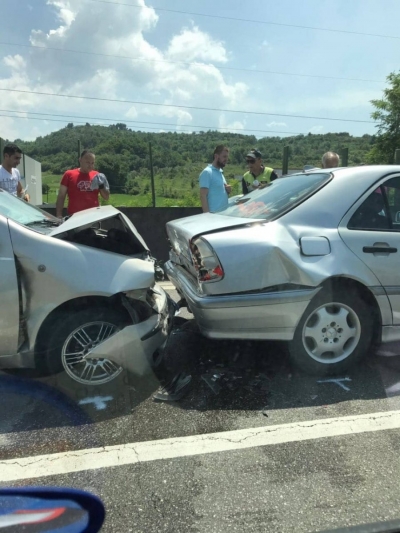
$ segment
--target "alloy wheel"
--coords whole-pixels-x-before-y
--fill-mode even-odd
[[[117,377],[124,370],[119,365],[105,358],[91,358],[90,353],[93,348],[101,343],[118,331],[120,329],[114,324],[103,321],[95,321],[81,326],[74,330],[67,338],[63,346],[61,356],[63,366],[67,374],[73,379],[81,384],[90,385],[98,385],[108,383]]]

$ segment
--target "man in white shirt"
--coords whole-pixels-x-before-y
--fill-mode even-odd
[[[29,202],[29,195],[25,193],[22,187],[20,174],[17,168],[22,158],[22,151],[16,144],[10,143],[3,148],[3,155],[2,164],[0,167],[0,187],[11,194],[12,194]]]

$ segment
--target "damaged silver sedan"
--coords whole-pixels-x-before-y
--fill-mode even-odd
[[[319,374],[343,372],[367,353],[372,345],[400,340],[400,168],[391,166],[364,167],[308,171],[273,181],[267,187],[238,199],[224,211],[214,214],[203,214],[167,223],[167,230],[171,245],[170,260],[166,265],[167,273],[196,319],[203,334],[211,338],[264,339],[288,341],[292,359],[302,370]]]
[[[49,214],[18,199],[0,189],[0,368],[36,368],[46,373],[57,373],[64,370],[73,381],[86,385],[99,385],[112,381],[125,369],[139,376],[149,372],[158,359],[169,334],[175,309],[172,301],[155,281],[154,262],[144,241],[126,216],[111,206],[91,209],[75,214],[63,223]]]

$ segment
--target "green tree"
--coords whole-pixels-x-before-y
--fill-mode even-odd
[[[389,85],[383,92],[383,97],[379,100],[370,100],[375,109],[371,115],[372,118],[378,122],[377,129],[376,143],[368,155],[368,161],[372,163],[385,163],[392,164],[394,160],[394,155],[396,148],[400,148],[400,73],[391,72],[387,77],[387,81]]]

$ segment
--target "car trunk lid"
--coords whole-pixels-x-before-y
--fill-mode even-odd
[[[211,233],[226,231],[236,228],[243,227],[248,225],[259,224],[265,220],[261,219],[254,219],[225,216],[214,213],[206,213],[175,220],[167,223],[167,232],[170,242],[172,248],[171,259],[178,263],[183,263],[185,267],[192,264],[190,244],[193,238]]]

